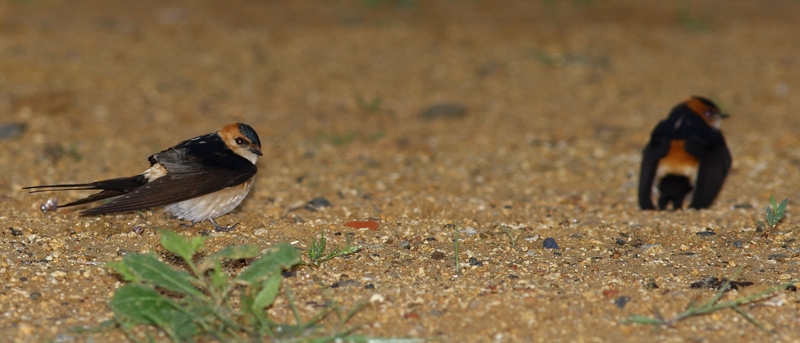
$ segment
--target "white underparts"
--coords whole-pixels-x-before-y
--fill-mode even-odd
[[[198,222],[219,217],[233,210],[242,202],[249,192],[253,184],[253,177],[242,184],[226,188],[212,193],[166,206],[165,210],[172,215],[180,219],[187,220],[193,222]]]

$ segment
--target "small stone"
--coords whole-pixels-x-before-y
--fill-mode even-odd
[[[773,260],[780,261],[784,260],[789,257],[788,256],[784,254],[777,253],[775,254],[771,254],[767,256],[768,261],[769,260]]]
[[[620,309],[623,309],[631,299],[631,297],[627,296],[620,296],[622,297],[618,297],[614,302],[616,306]]]
[[[616,238],[615,241],[617,245],[623,245],[627,242],[624,239],[620,238]]]
[[[401,248],[410,249],[410,241],[406,240],[404,240],[400,242],[399,245]]]
[[[618,289],[607,289],[602,292],[603,296],[607,299],[609,299],[618,295],[619,291]]]
[[[50,211],[55,211],[58,207],[58,200],[56,197],[52,197],[40,205],[40,208],[42,212],[46,213]]]
[[[435,260],[443,260],[447,257],[446,256],[443,252],[438,251],[434,251],[431,255],[431,258]]]
[[[29,296],[30,299],[35,301],[40,299],[42,296],[43,295],[39,292],[35,291],[33,292],[31,292]]]
[[[21,135],[25,132],[27,128],[27,124],[11,123],[7,123],[3,124],[0,124],[0,140],[8,139],[16,137]]]
[[[430,120],[444,118],[459,118],[465,116],[467,112],[466,106],[458,103],[440,103],[431,106],[427,108],[421,112],[420,117]]]
[[[379,227],[379,223],[377,221],[373,220],[366,220],[362,221],[348,221],[343,225],[349,227],[361,230],[377,231]]]
[[[459,233],[462,233],[467,235],[468,236],[475,236],[473,235],[477,234],[477,230],[475,228],[471,227],[468,227],[463,230],[459,230]]]
[[[322,197],[316,197],[308,202],[305,206],[304,208],[312,212],[321,211],[327,208],[332,206],[332,204],[326,198]]]
[[[376,293],[372,295],[369,300],[369,303],[383,303],[385,299],[381,294]]]
[[[359,281],[350,279],[343,279],[345,280],[341,280],[334,283],[330,286],[331,288],[350,287],[356,287],[361,285]]]
[[[716,234],[713,230],[709,229],[705,229],[707,230],[705,231],[696,232],[696,235],[701,236],[712,236]]]
[[[551,237],[547,237],[549,238],[544,239],[543,243],[543,247],[546,249],[559,249],[559,247],[555,239]]]
[[[660,244],[646,244],[641,246],[642,250],[651,254],[655,254],[663,252],[663,246]]]
[[[476,258],[474,257],[470,257],[468,260],[469,265],[472,266],[481,266],[484,264]]]
[[[412,311],[403,315],[404,318],[409,319],[419,319],[420,317],[419,313],[414,311]]]
[[[365,289],[375,289],[375,288],[374,284],[370,283],[369,283],[364,286]]]

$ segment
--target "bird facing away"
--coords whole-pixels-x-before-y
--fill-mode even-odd
[[[253,128],[247,124],[233,123],[225,126],[219,131],[189,139],[149,157],[150,168],[138,175],[80,184],[64,184],[24,187],[32,192],[71,190],[101,190],[87,197],[58,207],[75,206],[111,198],[106,204],[82,211],[81,216],[134,211],[154,207],[165,206],[165,210],[175,217],[195,223],[209,220],[217,231],[229,231],[236,226],[222,228],[214,219],[231,211],[239,205],[251,189],[257,169],[255,164],[258,156],[262,155],[259,137]]]
[[[658,195],[658,208],[665,211],[671,203],[673,210],[682,209],[684,200],[691,199],[688,207],[698,209],[709,207],[717,196],[731,167],[732,159],[724,137],[719,128],[721,120],[726,117],[713,102],[703,97],[696,96],[674,107],[667,118],[659,123],[652,132],[650,141],[643,150],[638,197],[641,209],[655,209],[651,195],[655,187]]]

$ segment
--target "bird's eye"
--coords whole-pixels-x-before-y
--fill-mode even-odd
[[[236,143],[240,145],[244,144],[244,139],[240,137],[237,137],[235,140]]]
[[[705,117],[709,117],[711,116],[711,112],[709,111],[705,111],[704,114]]]

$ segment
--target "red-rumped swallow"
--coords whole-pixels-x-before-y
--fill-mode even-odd
[[[93,215],[133,211],[161,206],[165,206],[166,211],[175,217],[195,223],[209,220],[218,231],[232,230],[235,226],[223,228],[214,220],[238,207],[250,190],[257,170],[256,163],[258,156],[262,155],[259,137],[251,126],[240,123],[232,123],[215,132],[190,139],[149,157],[150,167],[141,174],[129,177],[117,178],[81,184],[61,184],[25,187],[33,192],[71,190],[102,190],[97,193],[76,201],[59,206],[66,207],[84,204],[110,198],[111,200],[103,205],[82,211],[80,215]]]
[[[653,131],[649,142],[643,151],[638,197],[641,209],[655,209],[650,195],[655,188],[658,192],[658,209],[665,210],[671,202],[673,210],[681,209],[685,199],[691,199],[689,207],[697,209],[709,207],[718,195],[731,166],[732,159],[724,137],[719,128],[721,120],[726,117],[714,103],[703,97],[695,96],[673,108],[668,118],[660,122]]]

